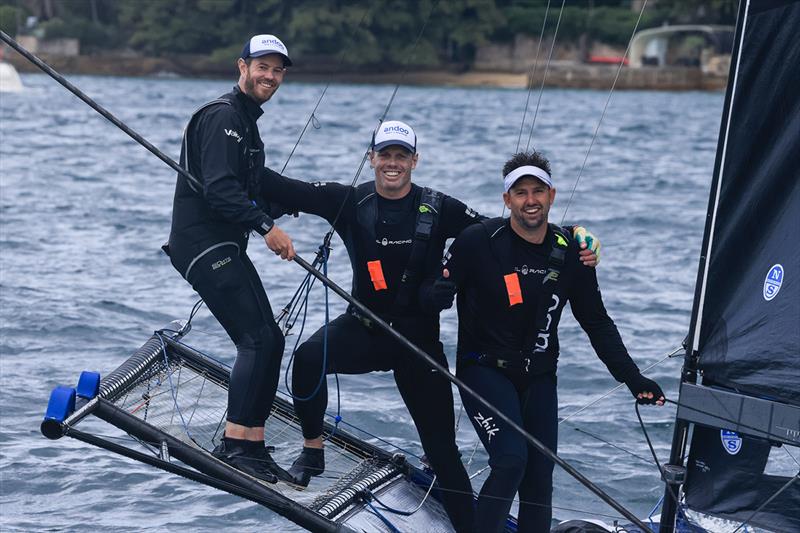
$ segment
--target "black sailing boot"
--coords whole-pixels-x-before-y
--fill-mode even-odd
[[[239,470],[256,478],[269,483],[280,481],[291,483],[295,483],[294,478],[276,463],[263,443],[259,442],[224,437],[218,446],[213,450],[212,455]]]
[[[301,453],[294,461],[288,472],[294,479],[294,483],[303,487],[307,487],[310,481],[311,477],[320,475],[325,471],[324,449],[304,447]]]

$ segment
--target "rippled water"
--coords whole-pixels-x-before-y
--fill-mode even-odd
[[[52,387],[75,382],[81,370],[112,371],[156,329],[174,318],[185,318],[196,297],[158,249],[168,234],[175,173],[46,76],[26,75],[24,94],[0,94],[0,449],[2,485],[0,528],[4,530],[73,530],[111,526],[116,530],[296,530],[293,525],[264,508],[68,439],[48,442],[37,429]],[[565,219],[584,224],[602,238],[603,252],[599,275],[607,306],[640,368],[656,362],[679,345],[687,330],[722,101],[720,93],[615,92]],[[515,147],[526,94],[523,90],[401,87],[388,117],[410,122],[417,130],[421,155],[414,179],[457,197],[486,215],[500,214],[500,167]],[[627,390],[620,390],[560,425],[560,454],[641,517],[646,516],[662,494],[657,472],[645,459],[649,456]],[[317,114],[320,129],[310,129],[286,170],[288,176],[350,182],[393,86],[332,86]],[[230,88],[226,81],[168,80],[74,76],[72,81],[169,155],[178,156],[182,129],[193,108]],[[553,220],[561,219],[608,95],[603,91],[546,90],[537,117],[533,144],[551,157],[558,191]],[[388,373],[342,378],[342,417],[413,451],[420,452],[414,429]],[[560,328],[562,351],[559,378],[560,413],[565,417],[615,386],[572,317],[566,312]],[[271,166],[280,170],[322,90],[322,85],[286,83],[266,109],[260,124]],[[254,241],[251,253],[276,309],[287,301],[304,274],[298,266],[280,262]],[[617,514],[562,472],[557,472],[554,505],[557,518]],[[232,346],[209,314],[201,314],[188,341],[231,362]],[[322,221],[306,215],[297,220],[280,220],[301,254],[310,258],[327,226]],[[647,426],[663,460],[668,454],[673,407],[646,410]],[[671,358],[650,371],[670,395],[676,393],[680,360]],[[330,272],[333,279],[349,287],[349,265],[340,242],[336,242]],[[452,360],[456,328],[455,312],[443,314],[443,339]],[[465,457],[471,456],[477,438],[465,419],[458,434]],[[322,323],[322,292],[317,290],[307,332]],[[479,446],[471,471],[485,458]],[[332,313],[345,308],[336,300]]]

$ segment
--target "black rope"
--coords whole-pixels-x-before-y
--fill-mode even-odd
[[[676,506],[679,506],[679,499],[677,495],[673,490],[673,488],[666,480],[663,469],[659,461],[656,453],[650,439],[644,423],[641,416],[639,408],[639,402],[635,401],[634,403],[636,415],[655,464],[662,478],[665,482],[668,491]]]

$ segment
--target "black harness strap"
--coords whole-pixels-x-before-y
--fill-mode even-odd
[[[431,238],[438,226],[438,218],[444,198],[444,193],[425,187],[417,190],[414,205],[417,211],[411,251],[402,276],[400,285],[397,292],[395,303],[400,307],[407,307],[412,303],[419,283],[423,275]],[[378,219],[377,194],[374,181],[358,185],[356,194],[357,220],[361,230],[365,233],[371,247],[377,238],[375,229]]]
[[[401,285],[396,296],[396,304],[402,307],[410,305],[423,275],[431,237],[436,227],[444,196],[441,192],[425,187],[422,191],[418,206],[411,252],[401,279]]]

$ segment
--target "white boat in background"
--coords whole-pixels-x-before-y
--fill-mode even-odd
[[[0,92],[21,92],[24,87],[18,74],[14,66],[8,63],[3,60],[3,51],[0,47]]]

